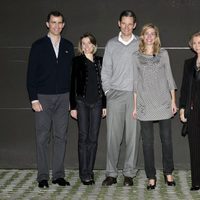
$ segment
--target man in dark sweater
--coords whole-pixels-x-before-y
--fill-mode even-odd
[[[61,33],[65,24],[63,15],[57,11],[53,11],[48,14],[46,25],[49,30],[47,35],[33,43],[31,49],[29,59],[27,77],[27,87],[30,100],[32,105],[32,109],[35,111],[36,129],[37,160],[38,173],[37,177],[38,187],[42,188],[49,187],[48,182],[49,178],[48,155],[48,146],[51,135],[51,127],[53,131],[53,147],[52,170],[52,183],[63,186],[71,184],[64,179],[65,175],[64,168],[64,163],[67,135],[68,120],[69,98],[70,79],[71,71],[72,59],[74,56],[74,48],[71,42],[61,37]]]

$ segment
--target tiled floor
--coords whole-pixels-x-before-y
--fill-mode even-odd
[[[190,171],[178,170],[174,172],[175,179],[177,184],[176,187],[167,187],[164,183],[163,177],[161,171],[157,171],[157,188],[153,191],[146,191],[146,179],[145,174],[143,170],[139,170],[137,176],[134,180],[134,187],[126,187],[122,186],[123,181],[123,177],[120,172],[118,179],[118,183],[113,186],[107,187],[102,187],[101,184],[104,178],[105,170],[96,170],[95,173],[96,184],[93,186],[86,186],[82,185],[79,179],[77,170],[66,170],[66,179],[71,182],[71,186],[63,187],[55,185],[50,184],[48,189],[41,189],[37,187],[36,176],[37,173],[36,170],[5,170],[1,169],[0,172],[0,200],[30,200],[59,200],[63,199],[82,200],[86,199],[91,200],[97,199],[101,200],[120,199],[126,200],[130,199],[132,200],[136,199],[141,200],[145,199],[150,200],[180,200],[200,200],[200,191],[191,192],[189,189],[190,187]]]

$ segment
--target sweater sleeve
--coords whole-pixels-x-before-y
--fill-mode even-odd
[[[111,53],[109,49],[109,44],[107,44],[105,50],[105,52],[103,58],[103,62],[101,74],[102,81],[102,85],[104,92],[108,91],[110,88],[110,81],[112,74],[112,58]]]
[[[138,61],[137,56],[138,58],[137,53],[138,52],[134,53],[133,54],[132,58],[133,56],[133,92],[136,93],[137,93],[137,89],[138,79]]]
[[[102,108],[106,108],[106,97],[104,91],[103,93],[103,88],[102,91]],[[102,61],[103,63],[102,57],[99,57],[100,67],[100,71],[102,71]],[[101,74],[100,75],[101,87],[102,89],[102,81]]]
[[[73,62],[72,67],[71,79],[70,92],[70,110],[75,110],[76,108],[76,87],[77,71],[76,58],[74,58],[72,64]]]
[[[186,107],[188,97],[189,93],[189,74],[187,65],[187,61],[185,61],[184,64],[184,68],[183,72],[182,81],[180,93],[179,104],[180,109],[183,108],[185,109]]]
[[[39,50],[35,44],[33,44],[30,51],[28,64],[27,77],[27,88],[29,96],[30,101],[37,100],[38,100],[37,91],[37,70],[39,59]]]
[[[168,53],[165,49],[164,54],[165,70],[166,75],[169,87],[170,92],[171,91],[177,89],[177,87],[172,74],[170,62]]]

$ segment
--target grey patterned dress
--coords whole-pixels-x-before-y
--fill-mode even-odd
[[[156,56],[150,56],[142,54],[139,52],[134,53],[134,70],[135,82],[134,89],[137,95],[137,116],[139,120],[146,121],[150,121],[168,119],[173,116],[171,105],[171,90],[177,89],[176,84],[175,84],[171,70],[168,53],[165,49],[161,49],[160,53]]]

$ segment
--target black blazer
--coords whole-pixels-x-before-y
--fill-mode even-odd
[[[182,82],[180,94],[179,104],[180,110],[181,108],[185,109],[185,116],[187,117],[189,114],[190,109],[191,105],[191,101],[192,83],[193,78],[196,62],[197,57],[195,55],[195,57],[185,60],[184,64],[184,68]]]
[[[61,37],[59,48],[59,54],[57,59],[50,39],[47,35],[33,43],[31,49],[29,57],[28,69],[27,74],[27,87],[29,95],[30,101],[36,100],[38,99],[37,94],[60,94],[64,93],[69,92],[70,88],[70,80],[71,74],[72,60],[74,56],[74,49],[73,44],[69,41]]]
[[[85,98],[87,85],[88,81],[88,70],[87,59],[84,54],[79,56],[77,56],[73,59],[73,63],[71,79],[70,99],[70,106],[71,110],[76,109],[76,101],[77,97]],[[102,103],[104,109],[106,106],[106,98],[104,94],[102,89],[101,78],[102,61],[102,57],[96,56],[94,58],[94,62],[97,79],[97,86],[99,98],[102,98]]]

